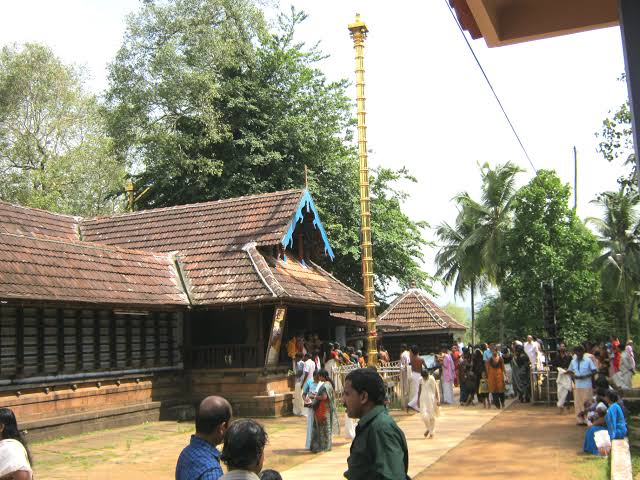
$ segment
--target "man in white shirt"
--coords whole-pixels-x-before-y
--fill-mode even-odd
[[[540,352],[538,343],[534,341],[532,335],[527,335],[527,341],[524,345],[525,352],[529,358],[531,364],[531,368],[536,370],[540,370],[539,365],[540,360],[539,356]]]
[[[259,474],[262,469],[264,461],[264,449],[268,438],[263,426],[251,419],[244,419],[233,422],[227,429],[224,436],[224,445],[221,457],[222,460],[227,466],[229,472],[222,476],[220,480],[259,480]]]
[[[303,371],[305,376],[302,385],[304,386],[309,379],[313,379],[313,374],[316,369],[316,363],[308,352],[305,356],[304,367]]]
[[[406,344],[401,344],[400,349],[401,349],[400,362],[400,369],[401,381],[403,390],[403,408],[407,408],[406,407],[409,401],[409,383],[410,353],[408,348]]]

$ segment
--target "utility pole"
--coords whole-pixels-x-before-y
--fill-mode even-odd
[[[577,184],[577,151],[575,146],[573,147],[574,157],[574,211],[578,212],[577,211],[577,198],[578,192],[577,194],[578,189]]]
[[[368,167],[365,113],[364,78],[364,44],[368,31],[366,24],[360,20],[360,15],[356,14],[355,22],[347,26],[354,44],[355,56],[356,91],[357,110],[360,200],[361,220],[361,250],[363,291],[365,299],[368,360],[368,366],[377,366],[376,323],[372,243],[371,236],[371,222],[369,188],[369,171]]]

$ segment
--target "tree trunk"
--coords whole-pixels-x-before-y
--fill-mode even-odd
[[[472,282],[470,291],[471,293],[471,345],[475,345],[476,341],[475,340],[475,315],[474,294],[474,282],[473,284]]]

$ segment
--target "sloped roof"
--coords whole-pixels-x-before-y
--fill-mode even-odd
[[[16,205],[0,201],[0,233],[9,233],[21,235],[37,235],[69,240],[79,240],[78,225],[81,217],[53,213],[43,210]]]
[[[4,298],[128,305],[188,305],[188,300],[180,285],[173,259],[167,254],[155,254],[69,240],[62,238],[22,235],[0,232],[0,297]]]
[[[279,192],[88,219],[55,214],[0,202],[0,233],[7,233],[0,240],[9,261],[0,274],[0,294],[27,298],[30,287],[34,298],[81,300],[103,299],[108,302],[126,300],[161,304],[188,303],[195,305],[224,305],[287,299],[350,309],[362,307],[363,297],[340,282],[316,264],[298,259],[289,250],[287,262],[273,258],[274,246],[279,244],[286,248],[293,245],[293,236],[297,226],[306,221],[315,242],[333,259],[333,253],[312,198],[307,190],[289,190]],[[172,297],[176,292],[172,289],[184,281],[187,296],[178,301]],[[43,251],[52,256],[47,261],[39,258]],[[41,250],[36,246],[38,238],[44,242]]]
[[[276,298],[289,298],[338,306],[359,307],[364,303],[361,297],[316,265],[303,265],[296,257],[289,256],[290,260],[269,266],[258,248],[280,244],[284,246],[290,245],[296,224],[303,219],[305,209],[314,213],[313,223],[324,243],[325,254],[334,256],[310,195],[305,189],[284,191],[174,207],[155,209],[82,221],[80,227],[84,240],[157,252],[176,252],[186,275],[190,296],[194,304],[210,305],[272,300]]]
[[[429,299],[425,293],[418,289],[411,288],[394,300],[389,306],[377,319],[377,326],[380,330],[388,332],[405,331],[413,332],[435,330],[466,330],[466,326],[457,321]]]

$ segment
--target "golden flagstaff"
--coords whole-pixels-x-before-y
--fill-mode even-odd
[[[376,330],[376,320],[374,290],[373,257],[372,250],[370,202],[369,193],[369,175],[367,155],[366,127],[365,122],[364,69],[364,41],[368,32],[367,26],[360,19],[360,15],[356,14],[355,22],[348,26],[354,44],[355,54],[356,91],[358,132],[359,172],[361,223],[361,248],[363,291],[365,299],[367,334],[368,365],[373,366],[377,365]]]

